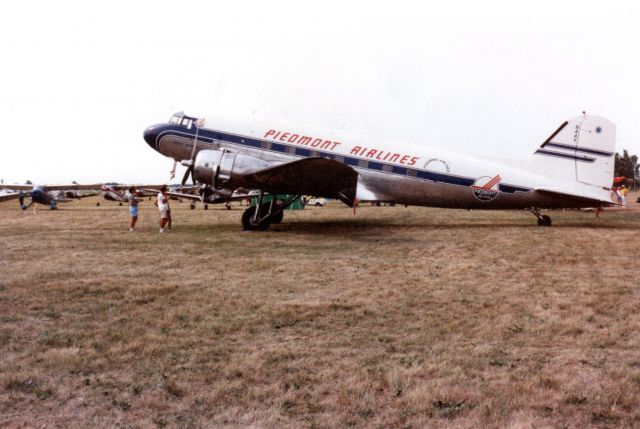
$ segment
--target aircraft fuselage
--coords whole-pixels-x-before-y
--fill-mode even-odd
[[[514,209],[572,207],[583,207],[585,202],[557,199],[534,191],[535,185],[549,185],[549,180],[527,171],[494,161],[448,154],[417,145],[404,145],[392,148],[376,142],[351,143],[293,132],[287,132],[266,128],[260,137],[239,134],[204,128],[187,128],[174,124],[166,123],[150,127],[145,133],[145,140],[155,150],[166,156],[179,161],[190,159],[196,142],[195,153],[204,150],[225,150],[248,154],[275,165],[307,157],[320,157],[332,159],[353,167],[359,173],[359,181],[365,191],[360,195],[360,199],[372,199],[412,205],[472,209]],[[372,198],[367,198],[367,192],[371,194]]]

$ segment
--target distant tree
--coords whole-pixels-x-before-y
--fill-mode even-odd
[[[639,158],[635,155],[630,156],[626,148],[621,155],[618,153],[615,154],[615,176],[624,176],[628,178],[634,178],[634,168]]]

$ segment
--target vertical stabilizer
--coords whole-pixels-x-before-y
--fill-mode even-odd
[[[591,195],[596,192],[606,195],[606,191],[611,185],[614,173],[614,162],[616,131],[615,124],[605,118],[597,116],[580,116],[567,121],[559,128],[537,149],[528,162],[528,168],[535,173],[562,183],[563,187],[586,190]],[[599,189],[588,189],[594,187]]]

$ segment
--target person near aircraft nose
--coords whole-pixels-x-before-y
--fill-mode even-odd
[[[131,216],[130,223],[130,232],[133,232],[138,218],[138,204],[139,200],[136,197],[136,189],[133,185],[129,189],[129,193],[127,197],[129,206],[130,216]]]
[[[171,232],[170,227],[165,228],[170,219],[170,212],[167,193],[167,185],[162,185],[158,194],[156,203],[160,212],[160,233],[167,232]]]

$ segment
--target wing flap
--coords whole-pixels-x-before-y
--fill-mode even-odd
[[[322,197],[339,199],[352,207],[355,199],[358,173],[352,168],[337,161],[320,157],[311,157],[283,164],[244,175],[243,179],[250,188],[260,189],[266,192],[277,194],[310,195]]]

